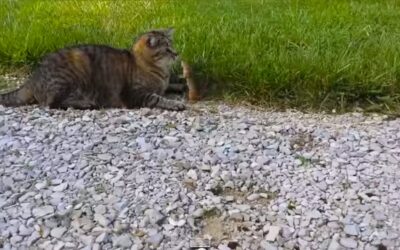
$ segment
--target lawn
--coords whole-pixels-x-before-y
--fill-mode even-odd
[[[79,43],[103,43],[118,47],[129,47],[135,34],[154,28],[173,26],[176,30],[175,39],[177,49],[187,61],[193,65],[200,78],[214,83],[219,97],[267,105],[286,105],[300,108],[339,109],[361,105],[390,109],[397,106],[400,102],[400,2],[395,0],[337,0],[333,1],[307,0],[176,0],[92,1],[74,0],[54,1],[32,0],[2,0],[0,8],[0,66],[3,72],[34,64],[46,53],[67,45]]]

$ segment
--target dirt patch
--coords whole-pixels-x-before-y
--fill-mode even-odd
[[[312,134],[310,133],[300,133],[293,137],[293,138],[290,142],[290,146],[292,150],[296,151],[307,150],[311,150],[315,145],[314,138]]]
[[[220,217],[211,217],[203,219],[203,227],[201,232],[202,238],[209,239],[211,246],[216,247],[222,242],[227,243],[235,243],[238,238],[243,234],[243,232],[249,231],[252,223],[250,222],[236,221],[228,218]]]
[[[211,246],[217,247],[221,242],[228,243],[235,245],[238,243],[234,240],[241,237],[244,232],[251,230],[250,228],[255,225],[253,221],[248,221],[244,219],[249,214],[246,212],[242,212],[231,216],[223,212],[216,208],[214,208],[204,212],[204,214],[201,219],[199,219],[202,226],[199,236],[204,239],[210,239]],[[224,198],[225,202],[249,205],[250,207],[266,206],[270,201],[276,197],[276,194],[263,190],[259,190],[259,192],[255,192],[252,190],[244,192],[236,189],[229,188],[225,188],[221,186],[218,186],[214,188],[213,194]],[[252,200],[248,200],[249,194],[260,193],[264,195],[262,197],[260,194],[259,198]]]

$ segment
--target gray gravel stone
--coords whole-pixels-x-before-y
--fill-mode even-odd
[[[7,187],[11,187],[12,188],[14,184],[14,182],[13,178],[9,177],[3,177],[2,182],[3,180],[3,185]]]
[[[355,239],[349,238],[341,238],[340,240],[340,244],[343,246],[347,248],[351,248],[353,249],[357,248],[357,241],[353,240]]]
[[[47,185],[47,183],[45,182],[40,182],[36,184],[35,183],[35,188],[39,190],[40,190],[46,187]]]
[[[11,245],[15,246],[23,240],[23,237],[18,235],[15,235],[11,237],[10,240]]]
[[[231,248],[226,245],[222,244],[221,243],[218,247],[218,250],[231,250]]]
[[[164,238],[164,235],[161,233],[158,233],[151,235],[147,240],[148,243],[155,247],[158,247],[161,243]]]
[[[50,235],[55,238],[60,239],[64,234],[67,230],[67,228],[63,227],[55,227],[57,228],[53,228],[50,232]]]
[[[131,247],[131,246],[133,243],[131,237],[127,234],[122,234],[124,235],[114,236],[112,237],[113,247],[121,247],[126,248]]]
[[[32,213],[34,217],[41,217],[54,213],[54,208],[51,206],[46,205],[46,206],[39,207],[35,208],[33,208]]]
[[[199,208],[195,210],[192,215],[193,215],[194,218],[198,218],[202,217],[204,213],[204,209],[200,208]]]
[[[277,226],[270,226],[268,232],[268,234],[267,234],[265,239],[268,241],[275,241],[281,229],[281,227]]]
[[[58,250],[62,249],[65,245],[65,243],[60,241],[58,241],[54,246],[53,250]]]
[[[104,227],[107,227],[108,226],[110,222],[104,215],[100,214],[96,214],[94,215],[94,219],[97,223],[98,221],[98,224]]]
[[[197,180],[198,179],[197,174],[195,170],[192,169],[188,171],[187,176],[192,179],[195,180]]]
[[[68,183],[62,183],[52,188],[54,192],[63,192],[66,188],[67,190],[68,184]]]
[[[351,113],[341,115],[309,114],[294,111],[276,112],[246,107],[197,103],[193,108],[183,112],[172,112],[155,109],[61,110],[51,110],[39,107],[0,108],[0,239],[5,249],[39,249],[108,249],[121,248],[144,249],[187,249],[194,237],[212,238],[216,246],[229,247],[235,242],[243,249],[321,249],[361,249],[383,244],[390,249],[400,249],[399,232],[400,178],[400,124],[399,119],[392,120],[380,115],[366,115]]]
[[[32,234],[33,230],[33,228],[29,228],[24,225],[20,225],[18,229],[18,231],[19,235],[24,236],[28,236]]]
[[[278,247],[267,241],[261,241],[261,244],[260,245],[261,249],[266,250],[278,250]]]
[[[112,159],[112,155],[108,153],[104,153],[106,154],[99,154],[97,155],[98,159],[105,161],[110,161]]]
[[[252,194],[247,197],[247,200],[252,201],[259,199],[261,197],[260,194],[255,194],[257,193],[253,194]]]
[[[79,241],[85,245],[86,246],[91,246],[93,243],[93,236],[91,235],[79,235]]]
[[[358,235],[359,230],[357,226],[358,225],[345,225],[344,230],[344,231],[347,235],[356,236]]]
[[[35,242],[36,244],[36,241],[40,239],[41,235],[40,236],[39,232],[35,231],[33,231],[31,235],[28,238],[26,242],[27,244],[27,246],[32,246]]]
[[[145,214],[148,218],[150,222],[150,223],[155,224],[160,224],[164,220],[165,216],[161,213],[158,211],[154,209],[150,209],[145,211]]]
[[[375,220],[382,221],[386,220],[386,215],[381,211],[374,211],[374,216]]]
[[[105,232],[101,233],[95,240],[95,242],[99,243],[103,243],[107,238],[107,233]]]

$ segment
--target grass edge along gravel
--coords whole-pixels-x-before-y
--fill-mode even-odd
[[[255,104],[327,110],[333,109],[344,110],[350,107],[367,107],[371,110],[395,110],[400,100],[400,41],[400,4],[396,1],[373,0],[361,1],[348,1],[340,0],[327,3],[315,0],[306,1],[294,0],[244,0],[232,1],[226,0],[204,1],[200,0],[186,1],[141,0],[131,1],[89,1],[71,0],[65,1],[7,0],[0,7],[0,61],[2,72],[28,65],[33,67],[44,54],[62,47],[79,43],[103,43],[117,47],[128,48],[136,34],[154,28],[173,26],[176,30],[175,39],[177,49],[185,60],[192,64],[199,80],[214,83],[213,97],[220,97],[229,101],[245,101]]]

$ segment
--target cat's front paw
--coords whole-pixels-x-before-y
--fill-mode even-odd
[[[170,110],[177,111],[181,111],[186,109],[187,108],[185,104],[182,102],[171,100],[170,101],[167,106],[166,108]]]

